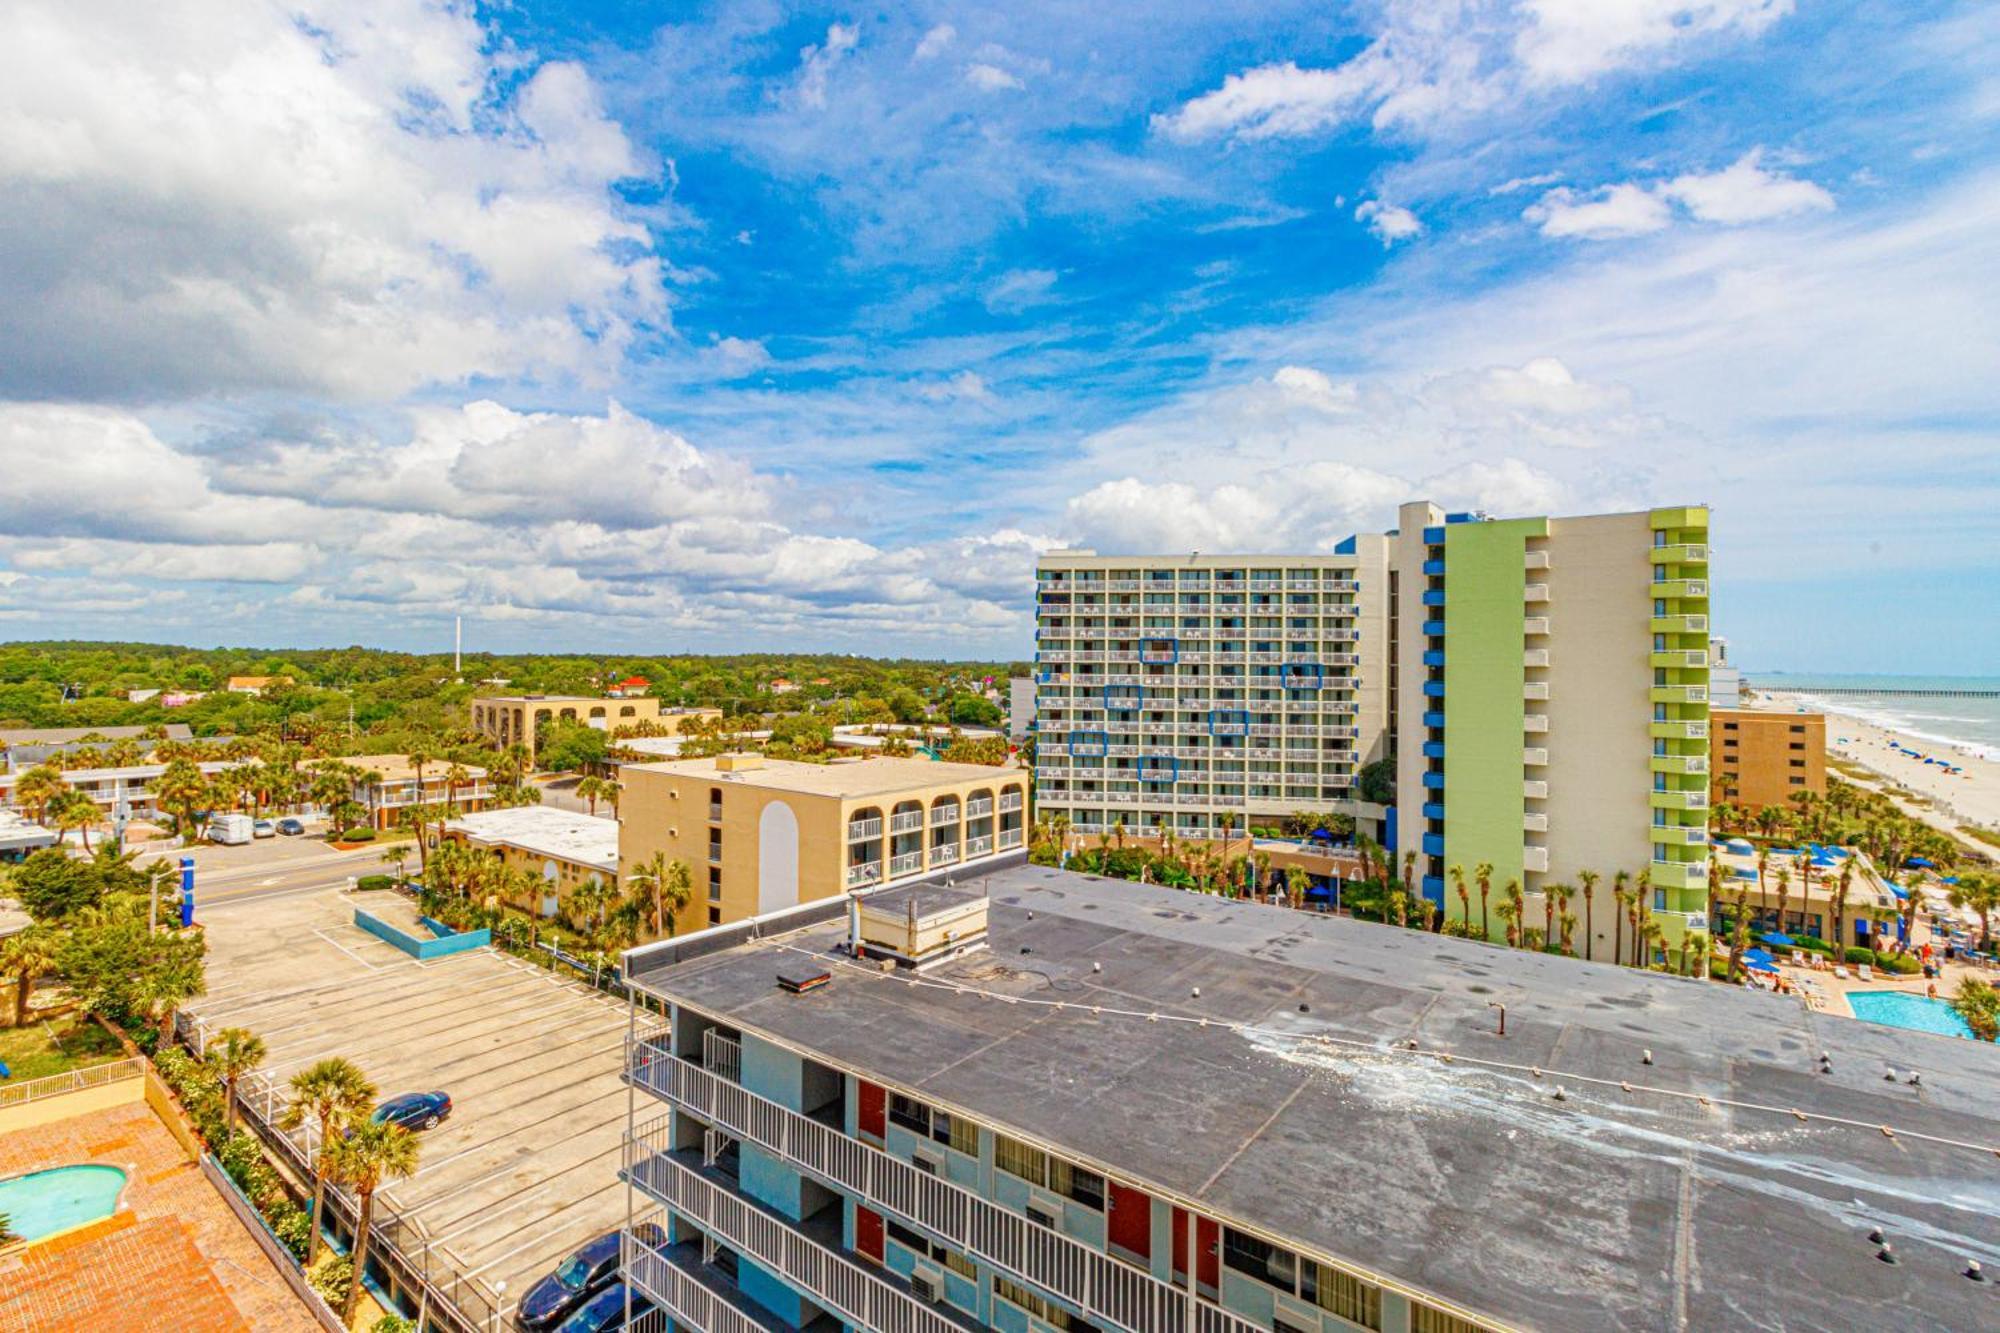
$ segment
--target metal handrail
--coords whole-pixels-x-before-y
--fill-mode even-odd
[[[0,1087],[0,1110],[73,1092],[144,1076],[144,1061],[135,1056],[87,1067]]]

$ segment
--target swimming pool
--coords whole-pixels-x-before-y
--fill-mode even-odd
[[[1968,1022],[1946,1001],[1913,994],[1889,991],[1848,991],[1846,997],[1855,1016],[1864,1020],[1906,1029],[1968,1038],[1974,1035]]]
[[[33,1172],[0,1181],[0,1214],[9,1217],[11,1230],[29,1242],[113,1214],[127,1174],[117,1167],[102,1165],[75,1165]]]

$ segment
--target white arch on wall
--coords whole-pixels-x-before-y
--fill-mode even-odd
[[[757,912],[762,914],[794,905],[799,901],[799,825],[795,814],[783,800],[773,800],[766,804],[759,817],[758,883]]]

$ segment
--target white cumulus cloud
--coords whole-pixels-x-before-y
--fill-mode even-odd
[[[1409,209],[1370,198],[1356,207],[1354,214],[1356,220],[1363,222],[1382,243],[1385,249],[1400,241],[1413,238],[1423,232],[1423,224]]]

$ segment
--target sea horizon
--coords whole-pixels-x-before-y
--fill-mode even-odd
[[[1829,714],[1852,718],[1984,759],[2000,761],[2000,676],[1962,676],[1933,674],[1780,672],[1743,670],[1744,683],[1754,689],[1795,694]],[[1923,689],[1994,690],[1994,697],[1947,697],[1901,694],[1897,691]],[[1881,694],[1829,695],[1817,691],[1832,690],[1881,690]]]

